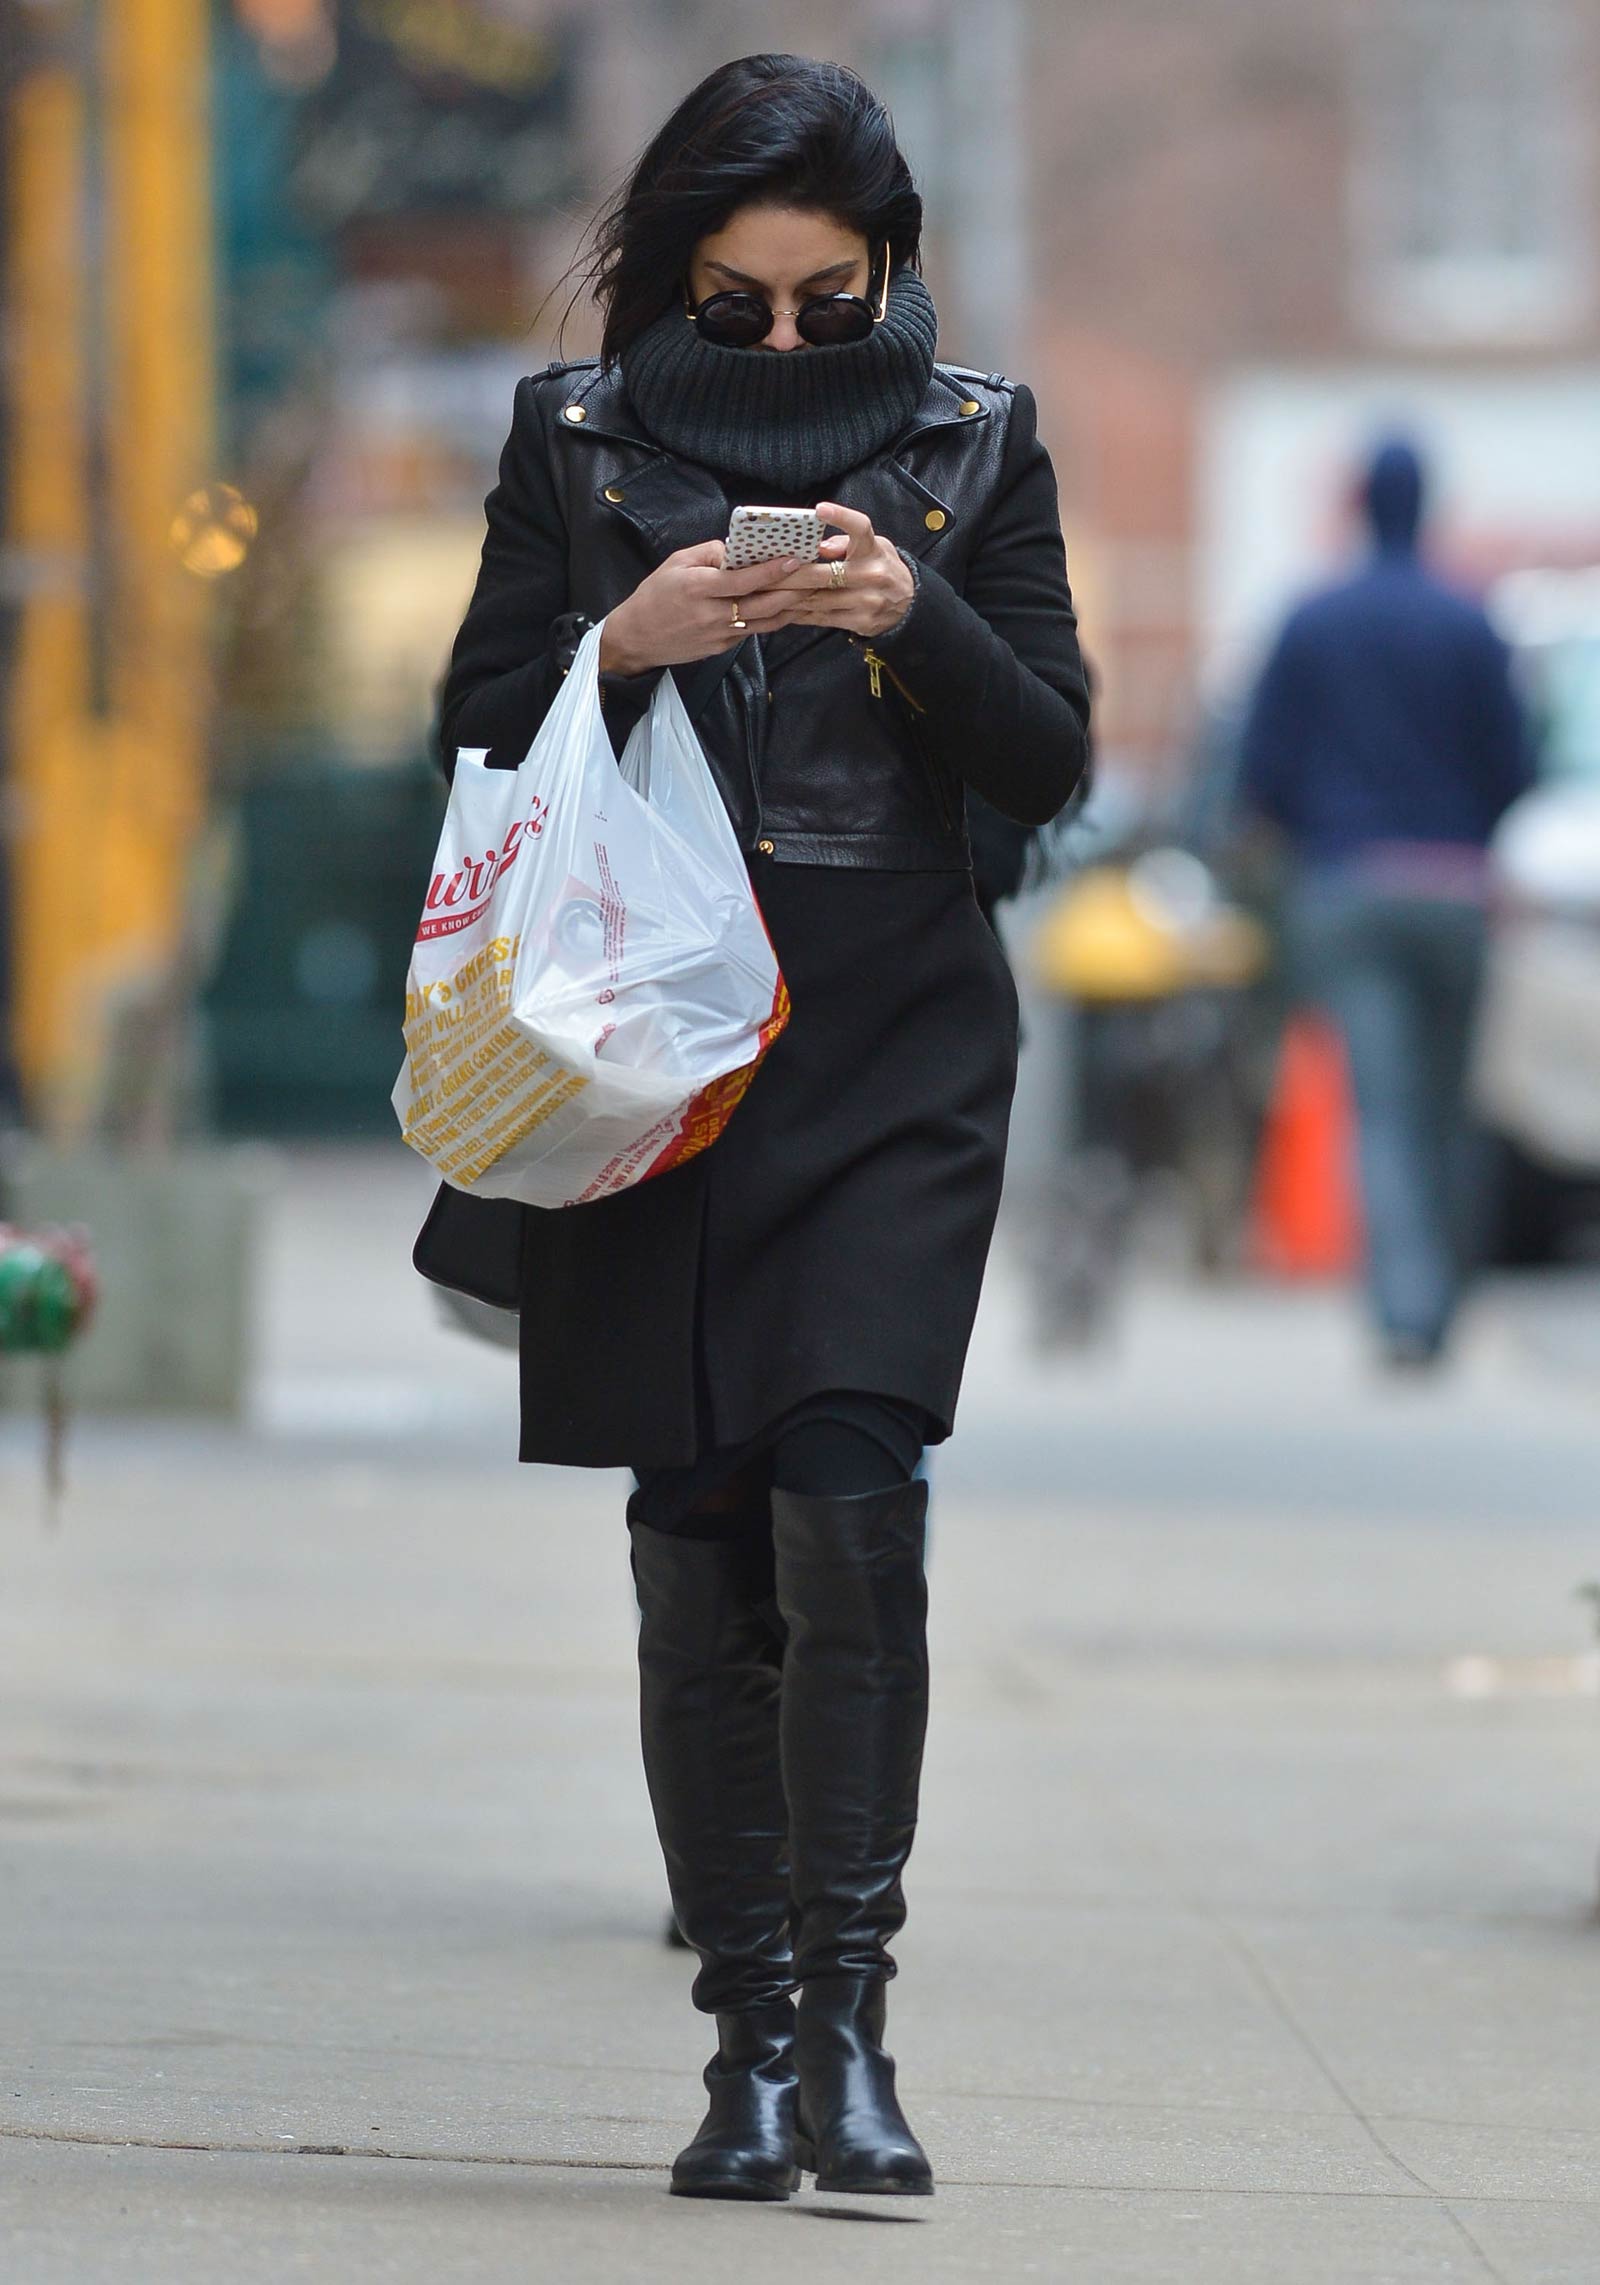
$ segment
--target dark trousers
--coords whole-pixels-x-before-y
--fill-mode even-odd
[[[636,1489],[628,1504],[628,1522],[700,1537],[734,1536],[753,1525],[766,1531],[770,1493],[774,1488],[816,1496],[857,1496],[909,1481],[917,1471],[926,1440],[927,1422],[919,1407],[868,1392],[830,1391],[802,1401],[746,1446],[709,1451],[689,1466],[636,1471]]]

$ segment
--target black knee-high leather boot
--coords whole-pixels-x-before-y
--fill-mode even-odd
[[[773,1492],[776,1597],[788,1632],[783,1681],[782,1740],[797,1937],[800,2160],[824,2190],[926,2195],[933,2187],[930,2166],[896,2099],[893,2061],[883,2045],[886,1982],[895,1970],[886,1947],[906,1916],[900,1877],[914,1837],[928,1698],[924,1556],[927,1486],[921,1482],[857,1497],[816,1497]]]
[[[678,2195],[751,2199],[784,2199],[799,2183],[795,2154],[795,2022],[785,1803],[778,1755],[782,1636],[773,1600],[771,1543],[764,1527],[723,1539],[695,1539],[633,1525],[633,1566],[640,1607],[641,1732],[646,1775],[677,1923],[702,1963],[693,1988],[694,2004],[717,2018],[719,2045],[704,2075],[710,2102],[704,2123],[673,2166],[672,2189]]]

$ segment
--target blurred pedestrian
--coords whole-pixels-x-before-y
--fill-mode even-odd
[[[918,271],[921,205],[884,108],[848,70],[792,56],[758,56],[727,65],[686,98],[651,143],[596,237],[603,357],[520,382],[476,585],[443,689],[439,742],[520,763],[588,623],[606,617],[600,669],[619,738],[667,667],[677,668],[792,992],[793,1014],[721,1140],[674,1172],[579,1209],[521,1214],[522,1458],[630,1469],[645,1768],[677,1919],[701,1963],[694,1999],[718,2019],[707,2118],[672,2170],[679,2194],[782,2199],[812,2167],[823,2189],[925,2193],[930,2169],[896,2101],[883,2007],[916,1813],[927,1700],[922,1450],[948,1435],[1000,1192],[1016,1056],[1017,994],[974,896],[962,807],[967,782],[1024,824],[1054,817],[1082,773],[1088,712],[1051,472],[1028,389],[935,363],[936,312]],[[722,542],[734,504],[817,508],[832,531],[819,560],[726,570]]]
[[[1425,1365],[1439,1358],[1448,1339],[1474,1237],[1474,1151],[1466,1099],[1467,1064],[1486,957],[1485,847],[1501,814],[1531,781],[1528,746],[1507,650],[1478,606],[1434,575],[1420,553],[1426,474],[1415,444],[1396,436],[1376,450],[1360,494],[1373,544],[1356,574],[1300,603],[1280,633],[1254,697],[1244,737],[1243,790],[1247,804],[1282,830],[1297,862],[1285,916],[1292,974],[1306,998],[1323,1005],[1343,1035],[1355,1097],[1370,1302],[1387,1359],[1398,1365]]]

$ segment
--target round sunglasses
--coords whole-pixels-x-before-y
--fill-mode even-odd
[[[703,338],[721,347],[752,348],[768,337],[778,316],[791,316],[802,339],[812,346],[839,346],[863,342],[886,314],[891,250],[884,245],[882,287],[876,305],[861,296],[842,292],[811,297],[795,309],[778,311],[758,294],[736,290],[717,292],[694,306],[685,288],[686,316]]]

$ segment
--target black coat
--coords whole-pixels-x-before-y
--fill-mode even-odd
[[[802,1395],[831,1385],[874,1389],[921,1405],[940,1434],[953,1408],[999,1190],[1015,1051],[1016,995],[965,881],[964,784],[1024,823],[1056,814],[1084,767],[1088,708],[1051,474],[1026,389],[939,368],[917,418],[894,447],[827,488],[918,559],[919,594],[904,627],[873,646],[888,668],[874,697],[869,662],[838,633],[803,628],[745,642],[699,713],[698,727],[796,993],[796,1011],[721,1142],[673,1173],[593,1204],[552,1213],[447,1197],[432,1262],[449,1255],[448,1221],[481,1217],[515,1247],[522,1330],[523,1458],[593,1465],[678,1466],[714,1435],[736,1441]],[[441,703],[440,746],[488,746],[493,764],[519,763],[573,655],[573,613],[598,618],[673,550],[723,533],[733,496],[712,473],[662,452],[635,426],[619,382],[584,365],[522,382],[488,517],[480,578],[454,649]],[[621,736],[654,678],[608,703]]]

